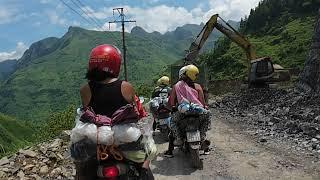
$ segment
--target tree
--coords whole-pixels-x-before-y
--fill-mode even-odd
[[[309,54],[305,63],[304,69],[300,75],[298,85],[297,83],[297,88],[301,91],[305,92],[306,93],[320,93],[320,15],[318,15],[314,30],[314,34],[312,40],[311,48]]]

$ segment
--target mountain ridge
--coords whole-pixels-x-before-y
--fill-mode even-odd
[[[87,64],[87,58],[91,49],[99,44],[107,43],[122,47],[120,36],[119,32],[105,32],[88,30],[78,27],[71,27],[68,30],[61,38],[51,37],[33,43],[30,47],[18,61],[17,68],[2,84],[0,91],[0,112],[16,117],[22,118],[36,122],[46,117],[50,112],[54,112],[62,110],[69,104],[80,104],[78,94],[78,90],[81,84],[85,82],[84,78]],[[129,80],[136,87],[141,85],[148,86],[152,84],[155,76],[169,65],[184,57],[184,50],[187,50],[194,38],[194,34],[198,34],[202,27],[199,25],[188,25],[177,28],[180,33],[171,32],[162,35],[156,32],[148,33],[138,27],[133,29],[133,33],[126,33],[127,56]],[[217,39],[217,34],[208,39],[207,45],[209,50],[213,45],[212,43]],[[189,31],[188,27],[195,27]],[[122,72],[120,78],[124,77]]]

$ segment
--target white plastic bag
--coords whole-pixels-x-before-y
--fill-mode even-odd
[[[78,129],[82,127],[80,126],[83,126],[84,122],[83,124],[80,120],[80,118],[82,114],[82,112],[80,108],[79,107],[76,111],[75,123],[75,127],[73,128],[71,132],[70,139],[72,143],[75,143],[83,139],[84,139],[85,136],[81,133],[80,133]]]
[[[142,134],[146,136],[152,136],[153,132],[153,120],[150,118],[147,117],[140,119],[137,124],[137,127],[140,129],[141,133]]]
[[[78,121],[77,120],[76,125],[72,130],[71,133],[71,137],[70,137],[72,142],[75,143],[85,138],[86,137],[88,137],[91,141],[96,142],[96,134],[97,130],[96,125],[87,123],[84,123],[80,121]]]
[[[111,128],[110,126],[102,126],[98,128],[98,140],[100,144],[108,145],[112,145],[114,142],[114,136],[113,138],[114,133]]]
[[[97,126],[94,124],[89,123],[85,123],[85,126],[84,126],[82,131],[86,137],[88,137],[91,141],[96,142],[97,140]]]
[[[150,161],[156,158],[157,154],[157,147],[155,143],[152,135],[150,136],[143,136],[143,138],[141,142],[144,146],[144,150],[145,150],[147,156],[147,160],[151,160]]]
[[[138,140],[141,135],[141,132],[139,128],[133,123],[130,124],[118,125],[112,127],[112,129],[114,132],[114,143],[117,145],[133,142]]]
[[[150,105],[152,108],[156,108],[160,106],[159,105],[161,99],[158,97],[153,98],[150,102]]]
[[[77,119],[77,116],[76,118],[76,124],[74,128],[72,129],[70,137],[72,143],[75,143],[85,138],[85,134],[82,132],[81,132],[85,126],[85,123],[82,122]]]
[[[87,123],[83,123],[80,119],[80,118],[83,113],[80,109],[78,107],[77,112],[75,119],[76,126],[72,129],[70,137],[72,143],[74,143],[78,142],[86,137],[90,140],[95,143],[97,142],[97,127],[95,124]],[[113,132],[110,126],[100,126],[98,130],[98,140],[100,144],[111,145],[112,145],[114,141],[113,136]]]

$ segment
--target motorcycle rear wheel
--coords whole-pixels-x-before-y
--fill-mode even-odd
[[[169,136],[170,130],[167,128],[163,129],[160,129],[161,134],[163,137],[165,141],[169,141]]]
[[[199,149],[195,149],[189,148],[189,152],[190,154],[193,167],[199,169],[203,169],[203,163],[201,159],[200,158]]]

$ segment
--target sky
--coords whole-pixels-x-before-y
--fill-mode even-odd
[[[120,24],[113,24],[109,27],[109,21],[120,20],[117,12],[113,13],[113,8],[118,7],[124,7],[124,11],[127,20],[136,20],[136,23],[128,23],[125,30],[129,32],[135,26],[139,26],[143,28],[148,32],[157,31],[161,33],[175,30],[175,28],[186,24],[199,24],[206,21],[214,14],[218,14],[226,20],[234,20],[238,21],[250,12],[250,9],[256,7],[260,0],[0,0],[0,62],[7,59],[16,59],[20,58],[25,50],[33,43],[47,37],[60,37],[67,32],[69,26],[79,26],[84,28],[93,30],[116,31],[120,30]],[[92,18],[87,18],[88,14]]]

